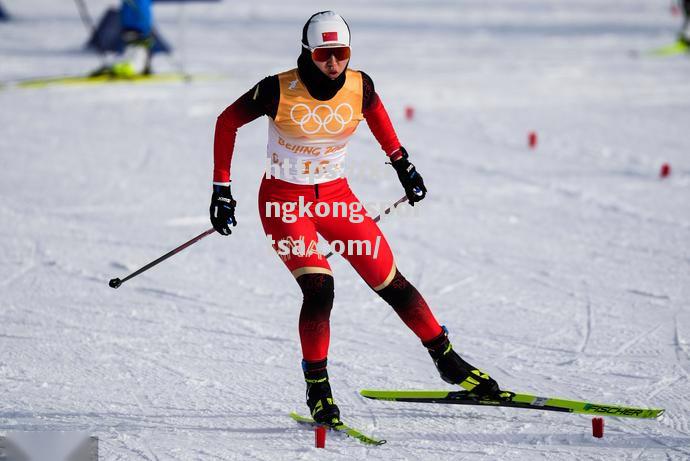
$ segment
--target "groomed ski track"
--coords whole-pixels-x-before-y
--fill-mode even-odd
[[[659,58],[630,55],[673,42],[681,18],[670,16],[667,0],[334,1],[329,3],[268,0],[153,6],[159,28],[176,49],[174,56],[155,58],[158,71],[227,75],[227,81],[0,90],[0,431],[84,429],[99,437],[104,460],[390,460],[685,460],[690,458],[690,141],[690,59],[686,56]],[[402,273],[420,289],[462,353],[508,388],[530,393],[667,409],[661,421],[606,420],[604,439],[592,439],[590,417],[506,409],[430,406],[368,401],[358,395],[359,388],[443,388],[427,354],[388,306],[371,292],[342,258],[330,258],[337,279],[329,367],[336,398],[349,424],[389,443],[369,448],[344,438],[328,437],[325,453],[314,448],[313,434],[288,419],[289,410],[305,411],[296,322],[301,299],[297,285],[264,240],[255,203],[266,146],[266,119],[240,129],[232,169],[239,224],[231,237],[211,236],[115,291],[106,281],[125,275],[208,228],[214,118],[262,77],[295,66],[302,25],[313,12],[334,8],[349,21],[353,39],[352,67],[371,74],[399,135],[430,189],[427,199],[410,215],[391,214],[380,223]],[[80,51],[87,37],[72,3],[26,0],[6,3],[13,20],[0,25],[0,81],[89,71],[99,66],[97,56]],[[399,182],[364,123],[350,146],[351,186],[363,201],[385,206],[402,195]],[[527,149],[527,133],[535,129],[540,139],[536,150]],[[109,1],[88,2],[94,16],[100,16]],[[657,172],[664,161],[673,167],[669,178],[660,181]],[[404,120],[405,106],[414,106],[414,121]]]

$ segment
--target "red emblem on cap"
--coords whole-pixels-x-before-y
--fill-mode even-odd
[[[323,32],[322,34],[322,38],[324,42],[334,41],[338,41],[338,33],[336,32]]]

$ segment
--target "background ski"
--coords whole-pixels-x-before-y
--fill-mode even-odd
[[[55,85],[86,85],[116,83],[138,83],[161,82],[178,82],[189,81],[193,78],[191,75],[179,73],[163,73],[159,74],[140,75],[129,77],[115,77],[110,75],[80,76],[61,76],[31,79],[14,82],[13,86],[24,88],[38,88]]]
[[[671,44],[654,49],[650,51],[650,54],[654,56],[672,56],[687,53],[690,51],[690,45],[680,40],[678,40]]]
[[[690,45],[680,40],[673,42],[673,43],[648,50],[629,50],[628,53],[631,58],[659,58],[676,56],[686,54],[690,54]]]
[[[651,57],[666,57],[680,55],[685,54],[690,52],[690,45],[680,40],[675,41],[675,42],[662,46],[649,50],[643,53]]]
[[[664,413],[665,409],[640,408],[609,404],[602,404],[583,401],[546,397],[517,393],[509,400],[499,400],[478,398],[470,395],[464,391],[420,390],[361,390],[360,395],[371,399],[408,402],[471,405],[507,407],[596,415],[624,417],[643,419],[657,418]]]
[[[341,422],[341,423],[334,426],[324,426],[330,429],[339,432],[356,439],[365,444],[378,446],[386,443],[386,440],[378,439],[373,438],[364,434],[358,430],[351,427],[345,424]],[[311,418],[303,416],[295,412],[291,412],[290,417],[295,421],[301,424],[309,425],[313,427],[322,425],[317,423]]]
[[[31,78],[19,80],[12,80],[0,83],[0,87],[5,88],[41,88],[51,86],[69,86],[92,85],[117,84],[124,83],[131,84],[154,83],[204,81],[216,81],[223,80],[224,76],[218,75],[190,74],[175,72],[162,73],[145,75],[138,75],[130,77],[118,77],[110,75],[69,75]]]

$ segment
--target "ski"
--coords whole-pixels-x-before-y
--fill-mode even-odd
[[[506,407],[595,415],[647,419],[658,418],[664,413],[665,409],[640,408],[609,404],[602,404],[585,401],[571,400],[549,397],[543,397],[527,394],[514,393],[511,397],[504,399],[481,398],[464,391],[420,390],[362,390],[359,394],[370,399],[405,402],[449,404]]]
[[[652,55],[661,57],[678,55],[690,52],[690,45],[680,40],[678,40],[671,44],[667,45],[651,50],[650,53]]]
[[[129,77],[119,77],[105,74],[88,76],[89,75],[72,75],[32,78],[21,80],[9,81],[2,83],[2,87],[9,88],[42,88],[52,86],[72,86],[120,84],[169,83],[199,81],[222,80],[222,76],[202,75],[193,75],[185,73],[173,72],[165,73],[142,75],[137,75]]]
[[[690,45],[678,39],[676,42],[648,50],[629,50],[628,53],[631,58],[662,58],[676,56],[686,54],[690,54]]]
[[[332,430],[343,434],[358,440],[364,444],[378,446],[386,443],[386,440],[378,439],[365,435],[360,431],[351,427],[341,421],[337,424],[333,425],[325,425],[325,427]],[[322,425],[317,423],[311,418],[303,416],[295,412],[291,412],[290,417],[295,421],[301,424],[308,425],[314,427]]]

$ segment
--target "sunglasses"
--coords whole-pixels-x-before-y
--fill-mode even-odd
[[[350,47],[344,46],[342,47],[326,47],[314,48],[311,52],[313,60],[319,62],[325,62],[329,60],[331,56],[334,56],[336,60],[340,61],[349,59],[351,55]]]

